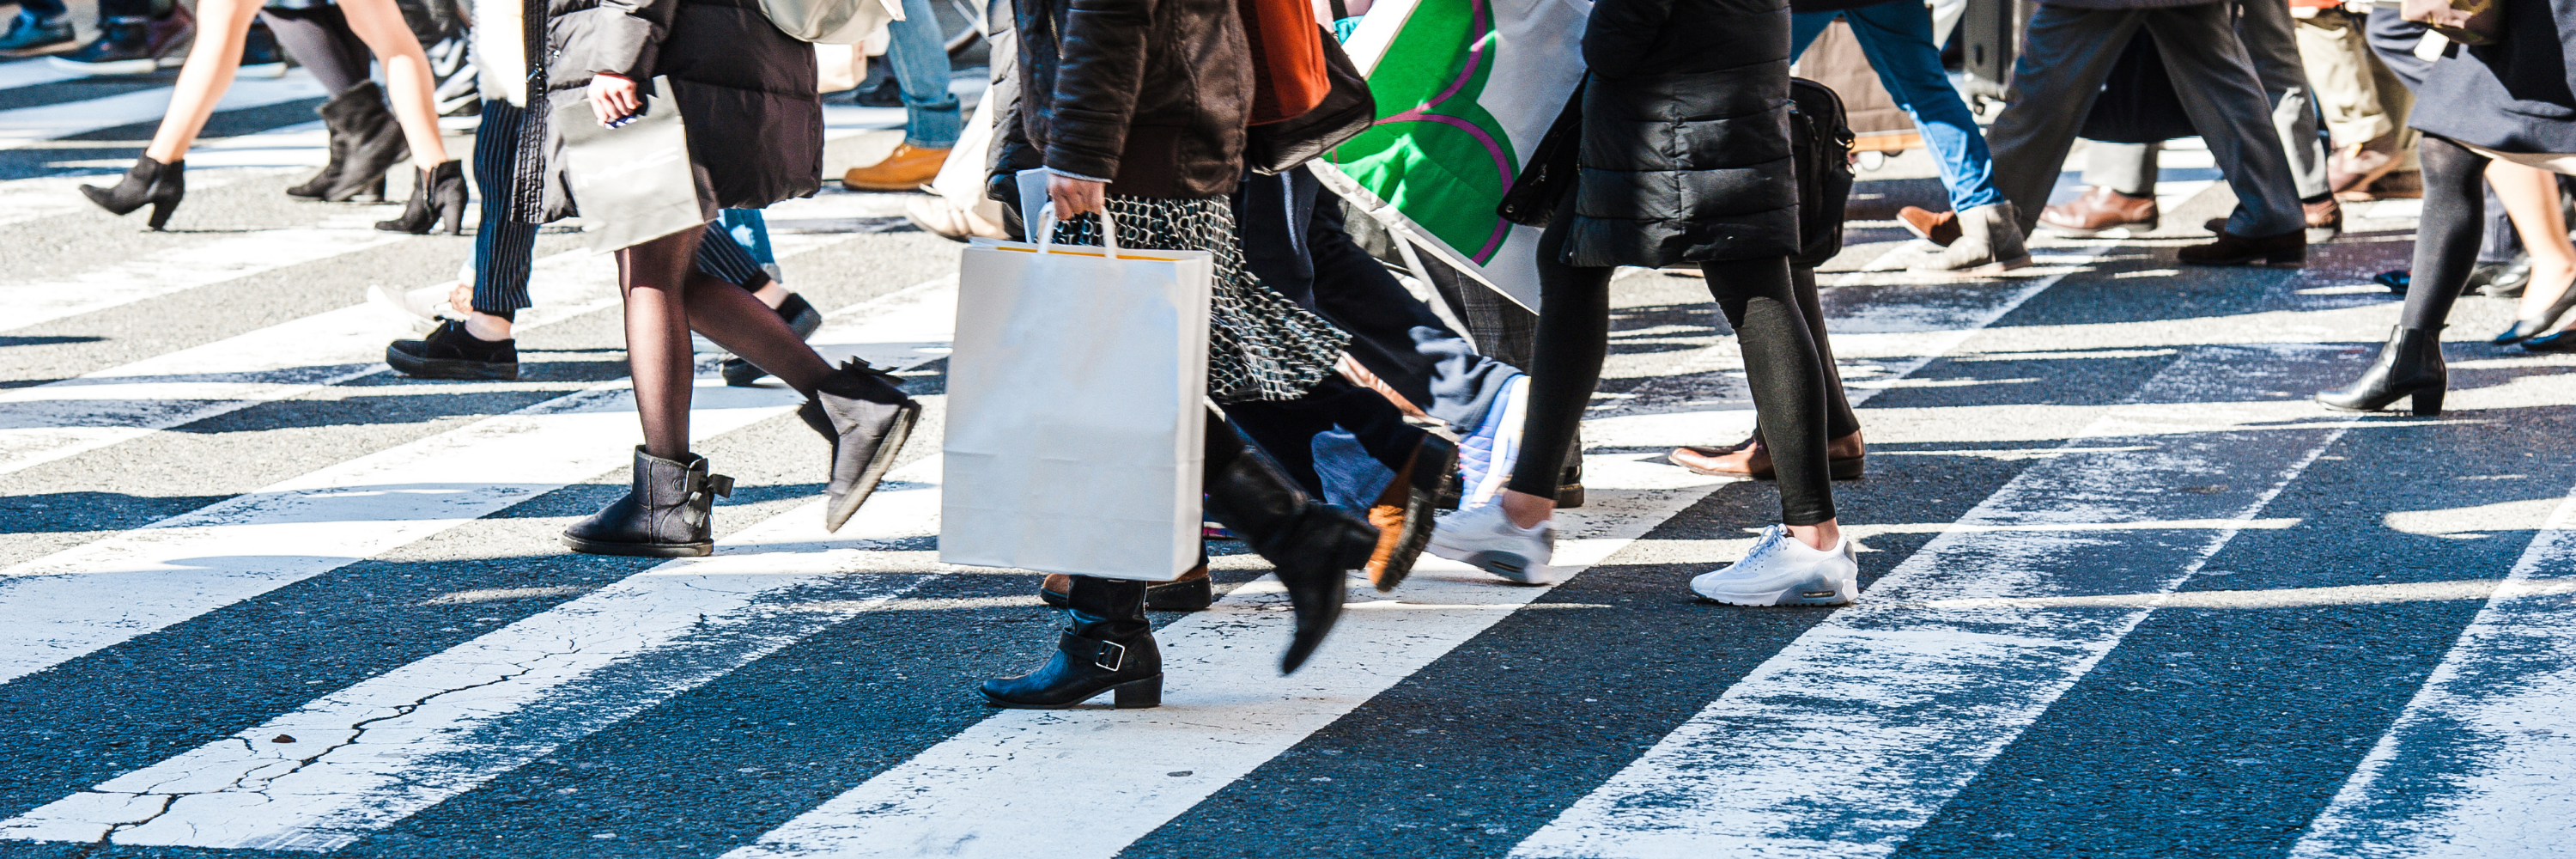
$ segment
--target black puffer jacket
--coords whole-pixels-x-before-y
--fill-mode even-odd
[[[1799,247],[1797,200],[1789,137],[1788,8],[1784,0],[1596,0],[1584,39],[1584,53],[1594,77],[1585,90],[1575,209],[1563,262],[1579,266],[1660,266],[1687,261],[1752,259],[1793,254]]]
[[[596,74],[619,74],[647,88],[655,75],[668,76],[687,129],[691,158],[699,174],[700,196],[713,218],[713,208],[759,208],[784,199],[811,196],[820,186],[824,129],[814,50],[772,26],[756,0],[546,0],[545,105],[557,106],[584,101],[586,88]],[[571,214],[570,197],[562,178],[559,135],[547,128],[541,138],[544,221]]]
[[[1234,0],[1019,0],[1016,13],[1021,98],[1002,127],[994,188],[1006,191],[1008,171],[1044,166],[1069,174],[1110,181],[1109,193],[1156,198],[1207,198],[1232,192],[1242,171],[1241,157],[1253,83],[1250,54]]]

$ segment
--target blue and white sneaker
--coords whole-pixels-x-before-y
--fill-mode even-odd
[[[1462,437],[1458,444],[1461,494],[1460,510],[1468,510],[1490,503],[1507,483],[1519,456],[1529,376],[1516,375],[1505,382],[1476,431]]]
[[[1743,559],[1725,568],[1697,576],[1689,583],[1692,591],[1704,599],[1725,604],[1745,606],[1812,605],[1838,605],[1852,602],[1859,594],[1856,557],[1852,539],[1846,533],[1833,548],[1818,550],[1788,535],[1783,525],[1770,525]]]

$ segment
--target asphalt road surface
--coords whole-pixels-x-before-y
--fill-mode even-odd
[[[538,307],[523,317],[519,382],[408,381],[375,362],[403,324],[364,300],[370,284],[412,289],[454,278],[471,239],[371,231],[394,207],[294,202],[277,191],[322,159],[309,78],[244,82],[191,162],[190,195],[166,234],[92,209],[71,188],[123,169],[158,116],[158,87],[60,77],[20,61],[0,69],[0,651],[0,857],[1274,857],[2546,857],[2576,845],[2575,361],[2485,346],[2511,305],[2468,298],[2448,330],[2452,409],[2437,418],[2332,414],[2307,398],[2358,373],[2397,312],[2367,275],[2401,265],[2411,245],[2412,201],[2356,205],[2351,230],[2298,271],[2183,269],[2172,253],[2232,201],[2204,170],[2168,169],[2164,233],[2037,245],[2038,266],[1989,280],[1950,282],[1901,271],[1921,251],[1885,220],[1896,204],[1938,197],[1928,180],[1863,175],[1848,251],[1823,274],[1835,343],[1872,451],[1866,479],[1836,485],[1843,522],[1864,541],[1862,600],[1842,609],[1739,609],[1694,601],[1683,583],[1740,555],[1777,512],[1771,485],[1697,477],[1661,460],[1672,445],[1735,442],[1753,423],[1733,342],[1695,277],[1635,270],[1617,281],[1612,364],[1585,427],[1587,505],[1564,516],[1563,584],[1522,588],[1431,558],[1393,595],[1357,587],[1343,625],[1303,672],[1276,675],[1289,617],[1258,558],[1219,544],[1215,610],[1157,616],[1171,675],[1159,710],[990,711],[971,685],[1035,665],[1060,625],[1026,573],[936,563],[941,394],[958,246],[903,225],[900,196],[831,192],[770,211],[789,285],[831,312],[818,346],[901,366],[929,415],[886,488],[838,535],[816,528],[827,455],[782,387],[726,388],[707,370],[695,418],[700,450],[739,486],[716,510],[717,556],[669,563],[567,554],[554,534],[623,492],[633,442],[611,266],[561,229],[538,241]],[[901,112],[841,111],[835,152],[882,139]]]

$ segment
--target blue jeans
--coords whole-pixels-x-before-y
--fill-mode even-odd
[[[52,20],[66,14],[68,10],[63,0],[20,0],[21,11],[43,20]]]
[[[1936,159],[1955,211],[1999,203],[2005,199],[1992,180],[1992,158],[1972,113],[1947,79],[1932,32],[1930,10],[1919,2],[1898,0],[1839,12],[1793,13],[1792,35],[1793,60],[1838,16],[1846,18],[1865,56],[1888,91],[1915,122],[1927,147]]]
[[[960,101],[950,93],[951,67],[945,48],[945,39],[929,0],[904,0],[905,20],[889,22],[890,40],[886,56],[908,112],[906,144],[919,148],[940,149],[953,147],[961,134]]]

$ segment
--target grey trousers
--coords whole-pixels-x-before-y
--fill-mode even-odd
[[[2271,104],[2271,123],[2284,144],[2296,190],[2303,201],[2328,194],[2326,149],[2319,133],[2319,112],[2298,46],[2293,20],[2285,3],[2261,0],[2243,4],[2236,28]],[[2157,147],[2153,144],[2124,144],[2090,141],[2084,182],[2135,196],[2151,194],[2157,178]]]
[[[2241,203],[2226,227],[2235,236],[2266,237],[2304,229],[2299,192],[2262,79],[2234,27],[2236,2],[2222,0],[2199,5],[2133,10],[2086,10],[2040,3],[2029,22],[2024,50],[2015,67],[2014,86],[2020,96],[2000,114],[1988,134],[1997,184],[2016,205],[2025,232],[2032,230],[2071,148],[2123,46],[2142,25],[2151,33],[2184,107]],[[2291,48],[2290,68],[2299,75],[2294,43],[2284,26],[2281,41]]]

